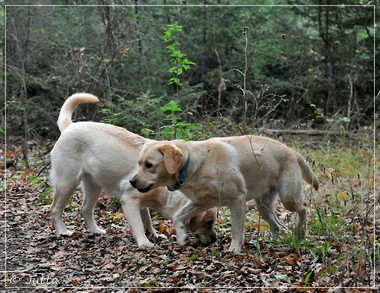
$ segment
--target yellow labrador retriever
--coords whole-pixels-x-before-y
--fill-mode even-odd
[[[131,227],[135,239],[139,247],[149,247],[153,246],[144,232],[148,230],[156,238],[157,234],[152,225],[148,207],[153,208],[170,218],[182,207],[190,201],[179,191],[170,192],[165,188],[158,188],[143,195],[130,186],[129,181],[137,168],[137,161],[139,153],[148,140],[122,128],[107,124],[91,122],[81,122],[73,123],[71,119],[73,112],[80,103],[98,103],[98,98],[90,94],[80,93],[72,96],[67,99],[61,109],[57,124],[58,124],[61,134],[51,153],[51,160],[52,164],[51,177],[54,190],[54,197],[51,209],[51,213],[57,234],[69,235],[73,232],[67,229],[62,218],[63,209],[81,181],[84,189],[84,202],[82,206],[82,213],[90,232],[104,234],[105,230],[101,229],[95,222],[93,214],[94,206],[103,190],[119,199],[128,222]],[[216,209],[201,212],[189,218],[187,226],[197,239],[204,243],[216,241],[216,233],[214,227],[214,223],[216,219]]]
[[[238,137],[214,138],[203,141],[186,142],[178,140],[146,143],[140,155],[138,171],[131,180],[131,185],[141,192],[147,192],[160,186],[167,186],[172,189],[180,189],[191,201],[174,215],[173,220],[177,234],[177,239],[180,245],[186,245],[188,238],[186,231],[185,220],[212,207],[219,206],[227,206],[231,209],[232,221],[232,241],[229,248],[230,251],[240,252],[243,244],[245,231],[244,226],[246,201],[254,199],[261,216],[269,223],[274,237],[278,234],[280,227],[279,222],[274,212],[274,207],[278,196],[286,209],[297,213],[296,236],[301,239],[304,235],[304,226],[306,215],[306,211],[303,200],[303,179],[310,184],[317,190],[319,186],[318,178],[309,167],[302,157],[290,148],[279,142],[269,138],[259,136],[247,135]]]

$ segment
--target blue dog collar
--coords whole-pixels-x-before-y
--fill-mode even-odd
[[[183,168],[180,173],[180,176],[177,181],[174,185],[173,187],[169,187],[168,185],[168,189],[171,191],[177,190],[184,184],[187,173],[190,160],[190,155],[189,155],[186,162],[184,167]]]

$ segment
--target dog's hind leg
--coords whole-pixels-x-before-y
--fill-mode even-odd
[[[306,230],[305,224],[307,213],[305,206],[297,211],[297,220],[295,230],[296,239],[299,240],[301,240],[305,238]]]
[[[173,223],[176,231],[177,239],[178,242],[180,246],[184,246],[190,241],[189,236],[187,232],[187,228],[186,221],[194,216],[203,212],[210,208],[209,206],[205,206],[194,203],[190,200],[186,205],[181,208],[174,214],[173,219]]]
[[[294,177],[290,177],[288,173],[284,180],[281,180],[282,183],[279,187],[280,200],[286,209],[293,212],[297,212],[297,219],[295,229],[295,235],[298,240],[301,240],[305,235],[305,223],[307,212],[304,203],[303,199],[302,180],[301,174],[293,173]]]
[[[70,235],[74,232],[67,229],[63,221],[62,216],[65,207],[71,196],[74,192],[77,187],[79,182],[76,178],[69,178],[64,176],[60,176],[58,181],[54,176],[54,169],[52,172],[52,177],[54,192],[53,201],[51,206],[50,211],[54,224],[57,234],[64,235]]]
[[[84,190],[84,200],[83,204],[81,208],[81,212],[84,218],[86,224],[90,232],[100,234],[105,234],[106,232],[105,230],[100,228],[96,223],[94,217],[94,207],[101,194],[102,189],[99,185],[94,182],[93,178],[89,175],[85,174],[82,179],[82,182]]]
[[[274,239],[278,239],[278,237],[280,229],[280,223],[277,217],[274,212],[277,196],[277,191],[275,188],[271,188],[267,193],[262,195],[259,199],[255,199],[256,205],[261,217],[270,225],[270,229],[273,237]]]

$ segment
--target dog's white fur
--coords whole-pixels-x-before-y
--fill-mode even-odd
[[[274,237],[278,234],[280,227],[279,222],[274,212],[274,207],[278,196],[286,209],[297,213],[296,236],[301,239],[304,235],[304,226],[306,215],[306,210],[303,199],[303,179],[310,184],[317,190],[319,186],[318,178],[300,155],[290,148],[279,142],[269,138],[258,136],[247,135],[238,137],[215,138],[197,142],[186,142],[178,140],[173,141],[151,142],[145,145],[139,159],[139,167],[138,171],[131,181],[132,185],[143,193],[160,186],[173,186],[190,155],[190,161],[185,182],[180,189],[191,201],[174,215],[173,220],[176,229],[179,245],[185,245],[188,240],[184,223],[186,219],[209,208],[217,206],[227,206],[231,209],[232,223],[232,241],[228,250],[239,252],[243,244],[245,231],[244,226],[246,201],[254,199],[261,216],[269,223]]]
[[[84,190],[84,202],[82,206],[82,213],[90,232],[102,234],[106,232],[97,225],[93,217],[94,206],[103,190],[119,199],[124,213],[131,228],[138,247],[150,247],[154,245],[149,240],[144,232],[148,230],[153,236],[157,237],[157,233],[153,228],[148,208],[153,208],[170,218],[189,201],[180,191],[170,192],[165,188],[158,188],[146,194],[142,194],[130,186],[129,180],[137,170],[137,158],[147,139],[141,137],[122,128],[107,124],[91,122],[81,122],[73,123],[71,117],[73,112],[80,103],[95,103],[99,101],[97,97],[87,93],[79,93],[68,98],[61,109],[57,124],[62,133],[51,153],[51,160],[52,164],[51,177],[54,190],[54,197],[51,209],[51,213],[57,234],[71,235],[72,231],[67,230],[62,218],[63,211],[70,197],[81,182]],[[212,209],[194,216],[187,224],[192,233],[204,242],[210,242],[216,240],[216,233],[213,225],[216,218],[216,210]]]

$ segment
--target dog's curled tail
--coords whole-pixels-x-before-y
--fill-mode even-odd
[[[319,180],[315,173],[314,173],[301,155],[297,154],[297,158],[302,174],[303,178],[308,184],[312,185],[315,189],[316,190],[318,190],[319,186]]]
[[[98,103],[99,99],[95,96],[91,94],[85,93],[78,93],[69,97],[64,103],[60,111],[59,116],[57,122],[57,124],[61,133],[68,127],[73,123],[71,118],[73,113],[79,104],[90,103]]]

